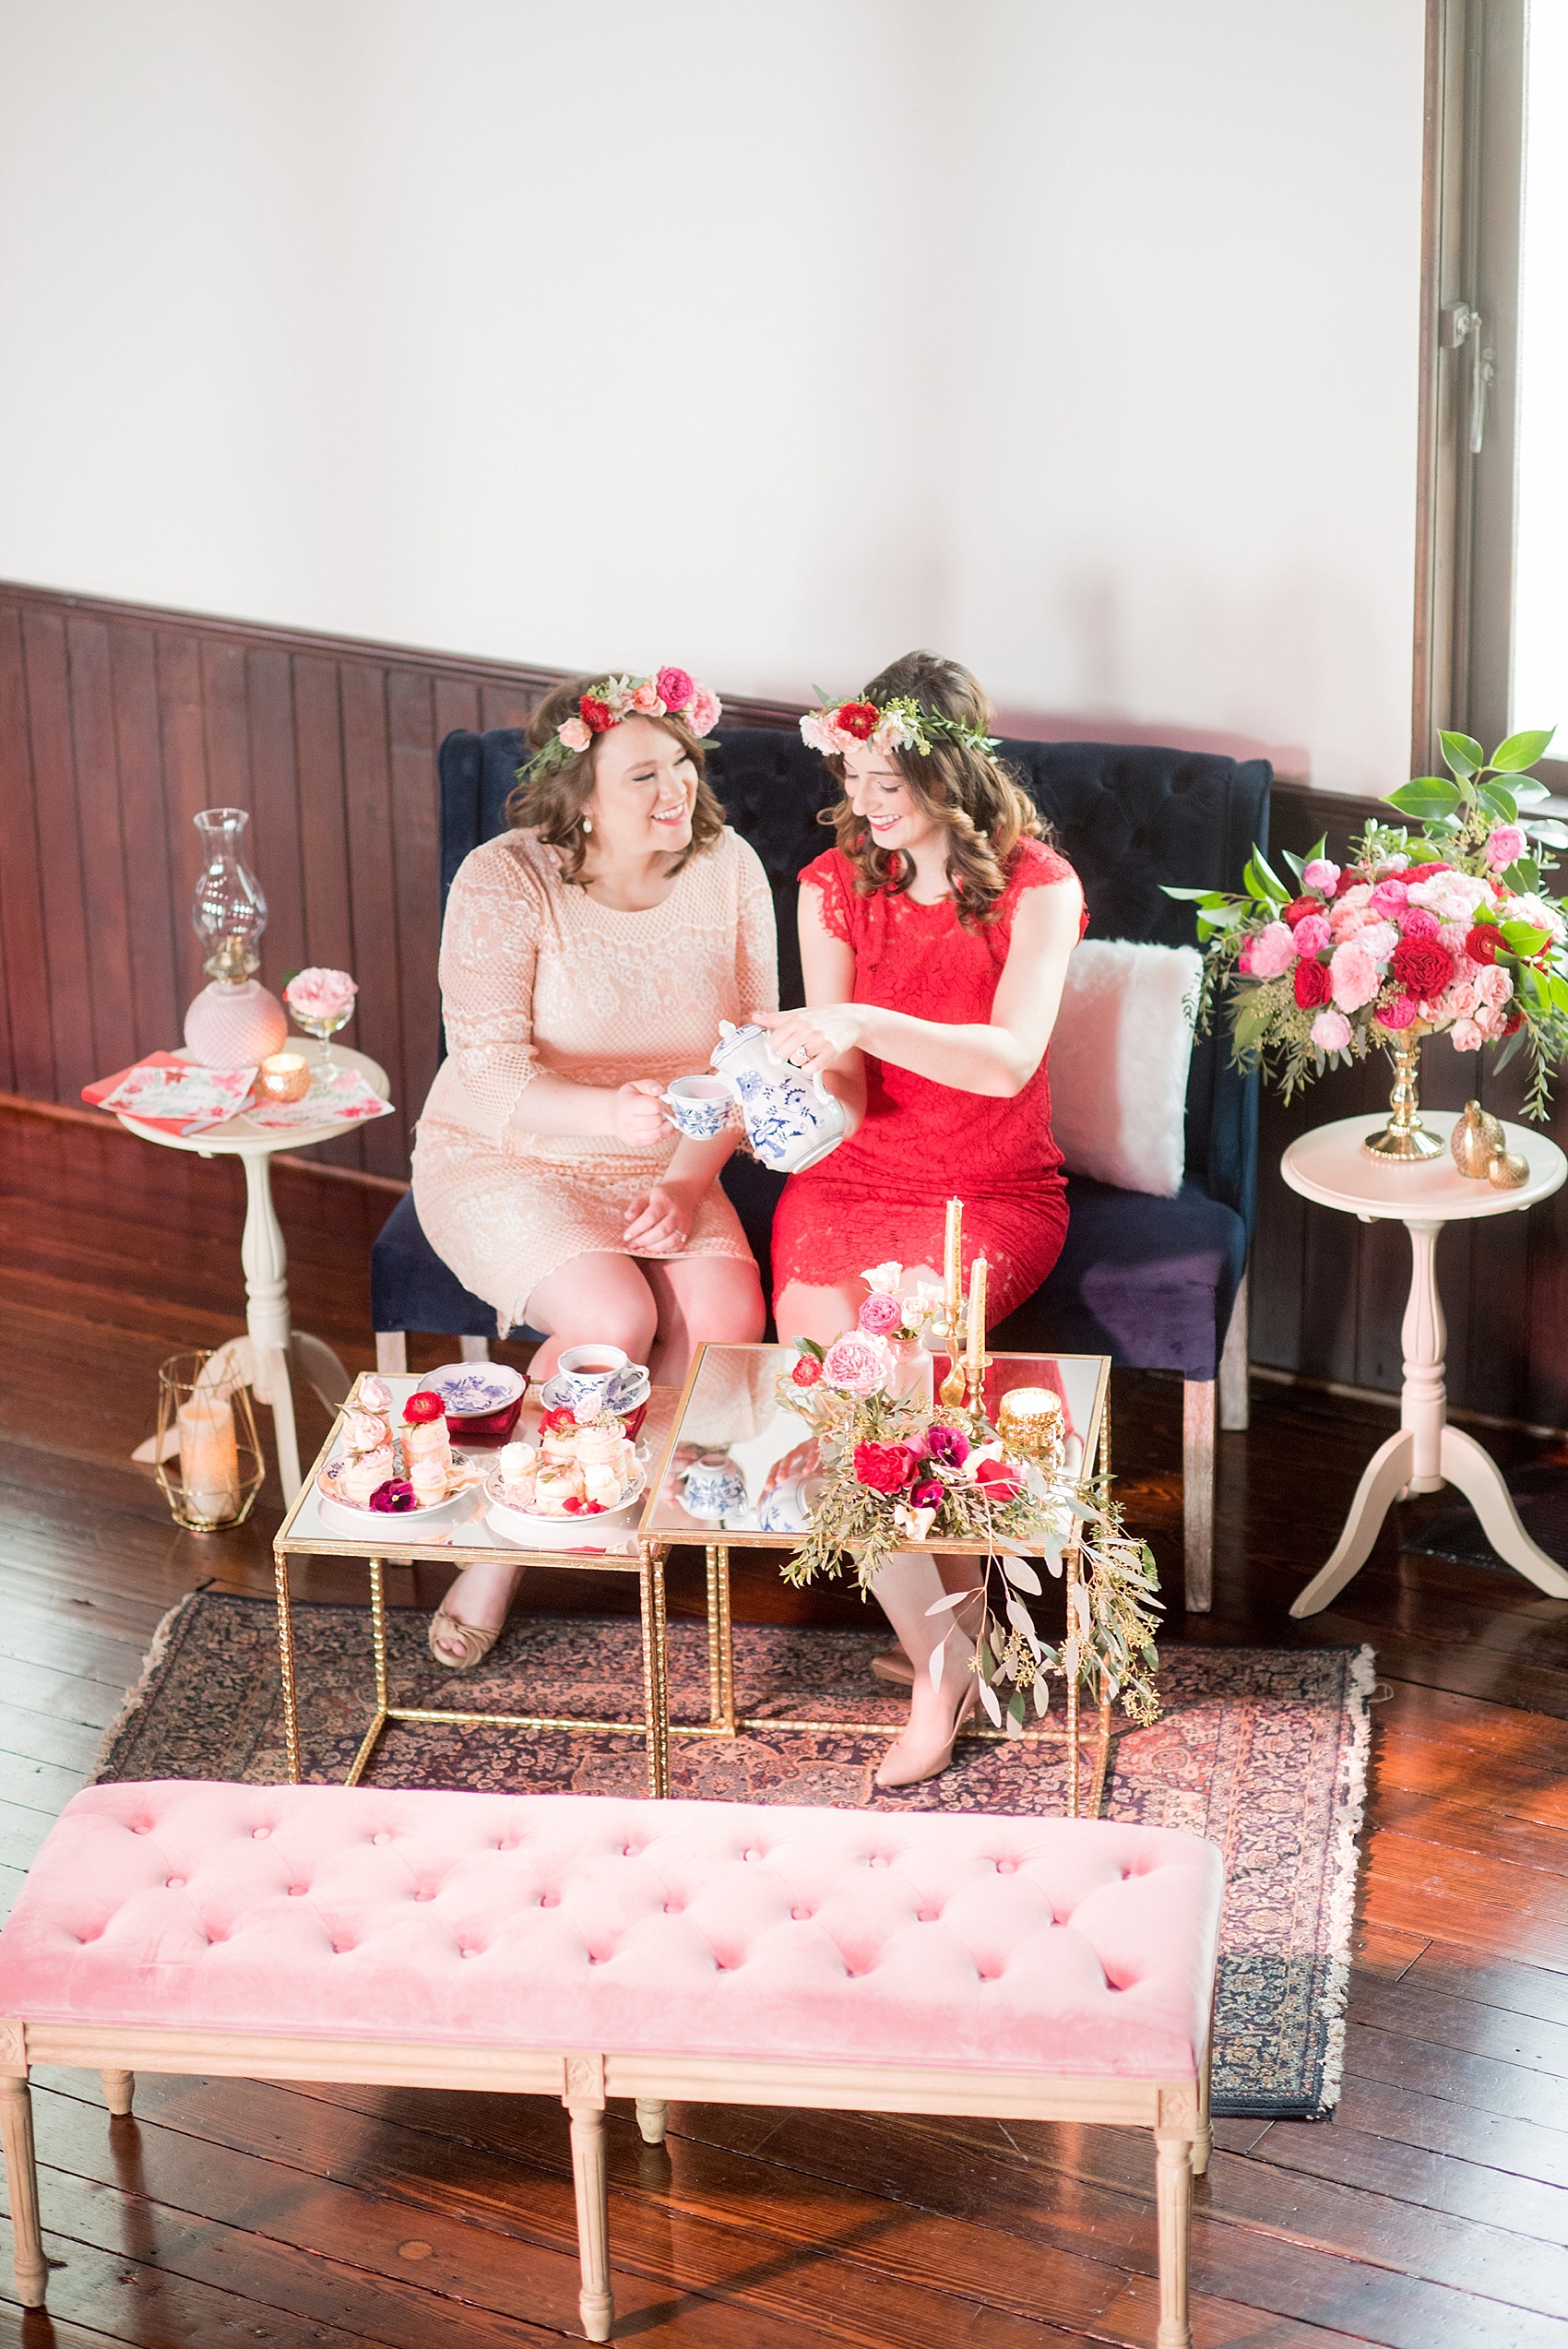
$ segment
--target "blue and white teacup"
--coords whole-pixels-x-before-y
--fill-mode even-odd
[[[744,1475],[738,1464],[724,1453],[710,1453],[695,1461],[684,1472],[683,1507],[690,1515],[715,1523],[743,1509],[748,1496]]]
[[[662,1098],[677,1129],[687,1138],[705,1140],[716,1138],[731,1123],[734,1099],[732,1088],[724,1079],[702,1073],[672,1079]]]
[[[563,1403],[581,1417],[585,1405],[590,1412],[603,1407],[614,1411],[628,1408],[647,1375],[646,1365],[632,1364],[624,1351],[610,1345],[587,1343],[563,1351],[552,1389]]]

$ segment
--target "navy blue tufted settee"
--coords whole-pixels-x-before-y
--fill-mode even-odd
[[[1188,1608],[1208,1605],[1217,1382],[1222,1390],[1225,1424],[1246,1424],[1244,1271],[1253,1218],[1257,1138],[1256,1080],[1240,1077],[1213,1035],[1195,1044],[1186,1099],[1186,1180],[1174,1200],[1069,1178],[1070,1231],[1062,1257],[1042,1288],[993,1334],[1001,1347],[1108,1353],[1119,1366],[1175,1370],[1183,1377],[1186,1566]],[[1163,895],[1161,883],[1237,887],[1253,841],[1266,845],[1269,765],[1146,746],[1008,741],[1004,753],[1033,795],[1084,883],[1091,935],[1177,944],[1193,938],[1191,908]],[[822,762],[790,731],[764,728],[721,730],[713,741],[710,774],[731,823],[757,849],[773,884],[778,925],[781,1002],[802,1001],[795,916],[796,876],[828,837],[814,819],[834,788]],[[492,1310],[464,1288],[424,1240],[410,1195],[399,1202],[372,1251],[373,1318],[384,1367],[397,1369],[409,1328],[458,1335],[475,1354],[495,1329]],[[442,898],[464,856],[505,826],[504,808],[523,749],[519,731],[452,732],[440,748]],[[767,1278],[769,1228],[780,1179],[738,1155],[722,1177]]]

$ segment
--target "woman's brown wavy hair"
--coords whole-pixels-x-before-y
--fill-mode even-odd
[[[598,747],[604,735],[596,734],[588,749],[533,779],[520,767],[517,783],[505,802],[505,814],[512,828],[528,828],[562,853],[562,879],[579,885],[587,848],[582,814],[594,788]],[[672,875],[718,839],[724,828],[725,813],[706,779],[706,746],[677,718],[668,715],[647,720],[673,736],[696,769],[697,782],[690,843],[669,865]],[[578,715],[578,700],[606,675],[621,672],[602,671],[561,682],[530,712],[524,737],[535,753],[552,740],[561,723]]]
[[[1020,837],[1048,837],[1046,827],[1027,790],[994,755],[947,737],[934,736],[928,755],[912,747],[885,753],[904,779],[917,810],[947,831],[947,867],[960,919],[970,929],[995,919],[996,904],[1006,885],[1008,859]],[[866,684],[860,698],[882,707],[902,697],[983,733],[990,733],[994,715],[989,699],[967,668],[925,650],[898,658]],[[846,796],[819,813],[818,821],[834,828],[838,848],[853,866],[857,893],[868,896],[882,888],[897,895],[910,887],[915,869],[907,851],[881,849]],[[842,784],[845,770],[841,757],[826,762]]]

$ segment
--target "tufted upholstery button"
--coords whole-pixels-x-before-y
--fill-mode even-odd
[[[252,1840],[265,1840],[270,1837],[272,1831],[270,1827],[266,1825],[261,1825],[252,1830]]]
[[[560,1893],[548,1892],[540,1894],[539,1904],[540,1907],[553,1907],[560,1904]]]
[[[427,1888],[422,1887],[416,1889],[413,1896],[416,1901],[424,1902],[434,1900],[436,1896],[433,1891]]]
[[[890,1864],[885,1856],[879,1854],[872,1855],[869,1865],[873,1868],[884,1869]]]
[[[756,1848],[748,1848],[742,1856],[747,1862],[760,1861],[764,1856],[761,1850]]]
[[[307,1888],[301,1885],[291,1885],[288,1889],[288,1896],[291,1898],[303,1897]]]
[[[379,1846],[389,1845],[392,1840],[391,1833],[385,1829],[374,1833],[371,1839],[373,1844]]]
[[[796,1906],[791,1909],[791,1918],[795,1921],[807,1921],[813,1916],[813,1911],[803,1906]]]
[[[677,1901],[667,1901],[663,1905],[663,1913],[667,1915],[678,1915],[683,1913],[683,1904]]]
[[[1004,1858],[997,1861],[996,1866],[996,1872],[1000,1874],[1009,1874],[1016,1871],[1016,1862],[1010,1858]]]
[[[166,1879],[166,1889],[184,1889],[187,1880],[184,1876],[172,1875]]]

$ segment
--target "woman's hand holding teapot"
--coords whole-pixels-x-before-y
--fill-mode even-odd
[[[839,1003],[778,1012],[760,1012],[750,1014],[751,1024],[769,1031],[769,1048],[776,1056],[810,1076],[820,1073],[851,1050],[863,1045],[868,1026],[865,1007],[852,1003]]]

